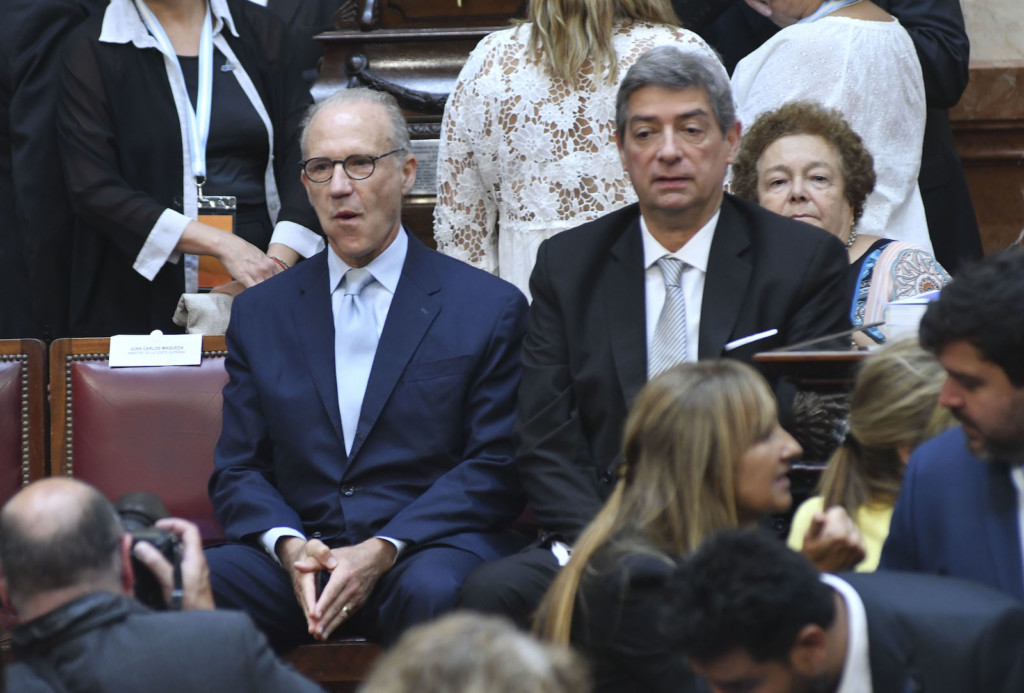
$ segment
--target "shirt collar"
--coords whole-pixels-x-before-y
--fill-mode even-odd
[[[823,573],[819,579],[838,593],[843,599],[846,606],[848,630],[846,655],[842,673],[836,693],[872,693],[872,685],[869,650],[867,616],[863,602],[855,590],[851,585],[835,575]]]
[[[709,258],[711,245],[720,215],[720,208],[701,229],[675,253],[671,253],[655,239],[649,230],[642,214],[640,218],[640,223],[643,246],[645,270],[649,269],[659,259],[667,255],[677,258],[692,267],[706,274]]]
[[[406,257],[409,243],[406,230],[402,227],[391,244],[365,267],[381,285],[393,295],[396,289]],[[327,255],[329,274],[329,286],[332,294],[336,289],[347,271],[352,268],[342,260],[328,243]]]
[[[99,41],[103,43],[132,43],[139,48],[158,47],[155,39],[150,35],[135,6],[133,0],[111,0],[105,11]],[[219,35],[225,26],[236,39],[239,35],[225,0],[208,0],[213,18],[213,36]]]

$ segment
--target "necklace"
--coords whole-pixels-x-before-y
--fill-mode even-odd
[[[858,232],[855,226],[851,227],[851,232],[849,237],[844,246],[848,249],[852,247],[858,236]]]

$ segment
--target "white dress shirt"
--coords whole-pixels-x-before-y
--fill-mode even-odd
[[[838,593],[844,600],[846,606],[848,633],[844,667],[835,693],[873,693],[869,651],[867,616],[863,602],[853,587],[835,575],[823,573],[819,579]]]
[[[693,237],[676,252],[670,252],[659,243],[650,232],[642,216],[640,222],[644,257],[645,279],[646,335],[648,362],[656,326],[665,300],[666,291],[663,275],[656,263],[661,257],[670,256],[681,260],[686,266],[682,274],[682,285],[686,307],[686,348],[685,361],[698,361],[698,354],[701,307],[711,245],[720,215],[720,209]]]

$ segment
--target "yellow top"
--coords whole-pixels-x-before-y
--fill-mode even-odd
[[[864,558],[854,569],[859,572],[874,572],[878,565],[882,548],[888,533],[894,506],[886,504],[871,504],[859,507],[854,521],[863,538],[866,553]],[[823,510],[823,497],[813,496],[801,504],[794,515],[787,543],[794,550],[801,551],[804,536],[809,528],[814,515]]]

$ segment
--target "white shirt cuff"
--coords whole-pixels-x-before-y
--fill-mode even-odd
[[[374,537],[388,542],[395,546],[396,549],[395,562],[397,562],[398,558],[406,547],[407,546],[407,542],[389,537],[385,536],[379,536]]]
[[[301,532],[289,527],[276,527],[262,533],[259,538],[261,544],[267,553],[271,556],[280,564],[280,560],[276,553],[276,543],[280,538],[293,536],[301,539],[305,541],[306,537]]]
[[[288,247],[304,257],[311,257],[325,248],[325,241],[322,237],[303,226],[294,222],[281,221],[276,224],[270,243],[279,243]]]
[[[168,262],[177,263],[181,257],[181,253],[175,249],[186,227],[191,220],[187,217],[170,209],[165,209],[151,230],[133,265],[133,269],[151,282],[163,266]]]

